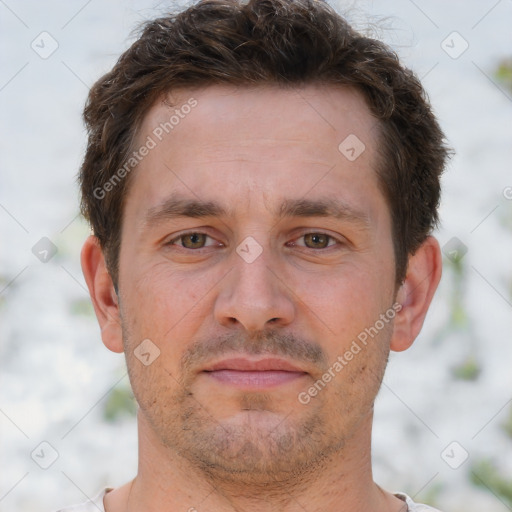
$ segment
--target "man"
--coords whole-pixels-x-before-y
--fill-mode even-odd
[[[436,224],[440,191],[439,178],[448,155],[443,136],[417,79],[384,44],[358,34],[326,4],[317,0],[206,0],[180,13],[147,23],[141,36],[92,88],[84,114],[90,137],[80,174],[82,210],[94,230],[82,249],[82,266],[106,347],[115,352],[124,352],[134,394],[138,402],[139,464],[137,476],[123,487],[103,490],[93,502],[71,510],[142,511],[356,511],[397,512],[434,510],[399,493],[386,492],[373,482],[370,450],[373,407],[390,351],[405,351],[418,335],[441,275],[440,249],[431,232]]]

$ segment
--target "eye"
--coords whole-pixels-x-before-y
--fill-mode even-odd
[[[289,244],[295,246],[305,247],[308,249],[325,249],[334,245],[342,243],[334,237],[325,233],[319,232],[308,232],[310,233],[305,233]],[[191,232],[187,233],[183,233],[164,244],[168,246],[176,245],[185,249],[194,250],[198,250],[207,247],[206,243],[207,239],[213,240],[210,236],[202,232]],[[300,240],[303,239],[305,243],[300,245],[296,240]],[[209,244],[210,247],[215,244]]]
[[[300,236],[297,240],[304,239],[306,247],[312,249],[323,249],[331,246],[341,242],[330,235],[320,232],[309,232],[311,233],[306,233]],[[329,245],[329,241],[333,241],[334,243]],[[297,245],[294,241],[292,245]]]
[[[205,243],[207,239],[212,239],[207,234],[200,232],[191,232],[182,234],[166,243],[166,245],[177,245],[186,249],[200,249],[205,247]],[[181,244],[176,244],[177,241],[181,241]]]

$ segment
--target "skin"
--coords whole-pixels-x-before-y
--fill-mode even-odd
[[[212,86],[192,91],[175,91],[166,102],[158,101],[146,114],[137,143],[144,143],[156,127],[193,96],[198,103],[140,163],[133,172],[124,211],[117,297],[96,237],[88,237],[82,251],[82,265],[105,344],[111,350],[125,353],[132,386],[139,405],[139,468],[135,480],[107,494],[104,501],[107,512],[192,510],[233,511],[405,511],[405,504],[373,483],[371,464],[371,433],[374,400],[381,382],[390,350],[401,351],[409,347],[419,332],[442,272],[439,243],[430,236],[410,258],[406,280],[397,290],[390,213],[375,174],[379,127],[359,93],[347,87],[313,86],[293,89]],[[268,387],[245,387],[220,381],[204,370],[209,365],[235,355],[256,361],[271,355],[286,360],[303,372],[297,378]],[[298,400],[349,348],[358,335],[395,305],[402,308],[306,405]],[[200,218],[147,216],[174,194],[187,199],[218,202],[233,215]],[[278,218],[277,213],[284,199],[334,199],[345,204],[343,217],[317,216]],[[361,155],[352,162],[338,150],[339,143],[353,133],[366,145]],[[151,364],[144,365],[134,354],[145,338],[161,351]],[[257,257],[250,263],[236,249],[249,235],[258,243],[247,250]],[[185,233],[205,233],[192,238],[178,238]]]

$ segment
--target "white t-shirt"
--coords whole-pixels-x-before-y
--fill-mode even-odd
[[[62,509],[56,512],[105,512],[103,504],[103,499],[106,493],[113,489],[107,488],[99,493],[95,498],[85,503]],[[427,505],[414,503],[410,497],[403,493],[396,492],[394,495],[405,502],[408,507],[408,512],[441,512]]]

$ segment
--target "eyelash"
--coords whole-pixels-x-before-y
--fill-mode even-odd
[[[164,244],[166,246],[170,246],[175,245],[175,242],[180,240],[188,235],[196,234],[203,235],[213,240],[213,237],[204,232],[200,231],[189,231],[181,234],[169,241]],[[328,238],[328,244],[331,240],[336,241],[337,245],[345,245],[342,241],[335,237],[327,233],[320,231],[307,231],[298,236],[295,240],[302,238],[308,234],[323,235]],[[323,248],[316,249],[303,246],[299,246],[308,251],[312,251],[316,252],[321,251],[325,251],[330,248],[335,247],[336,243]],[[209,246],[199,248],[195,249],[186,248],[182,246],[177,246],[182,249],[193,252],[198,252],[209,247]]]

